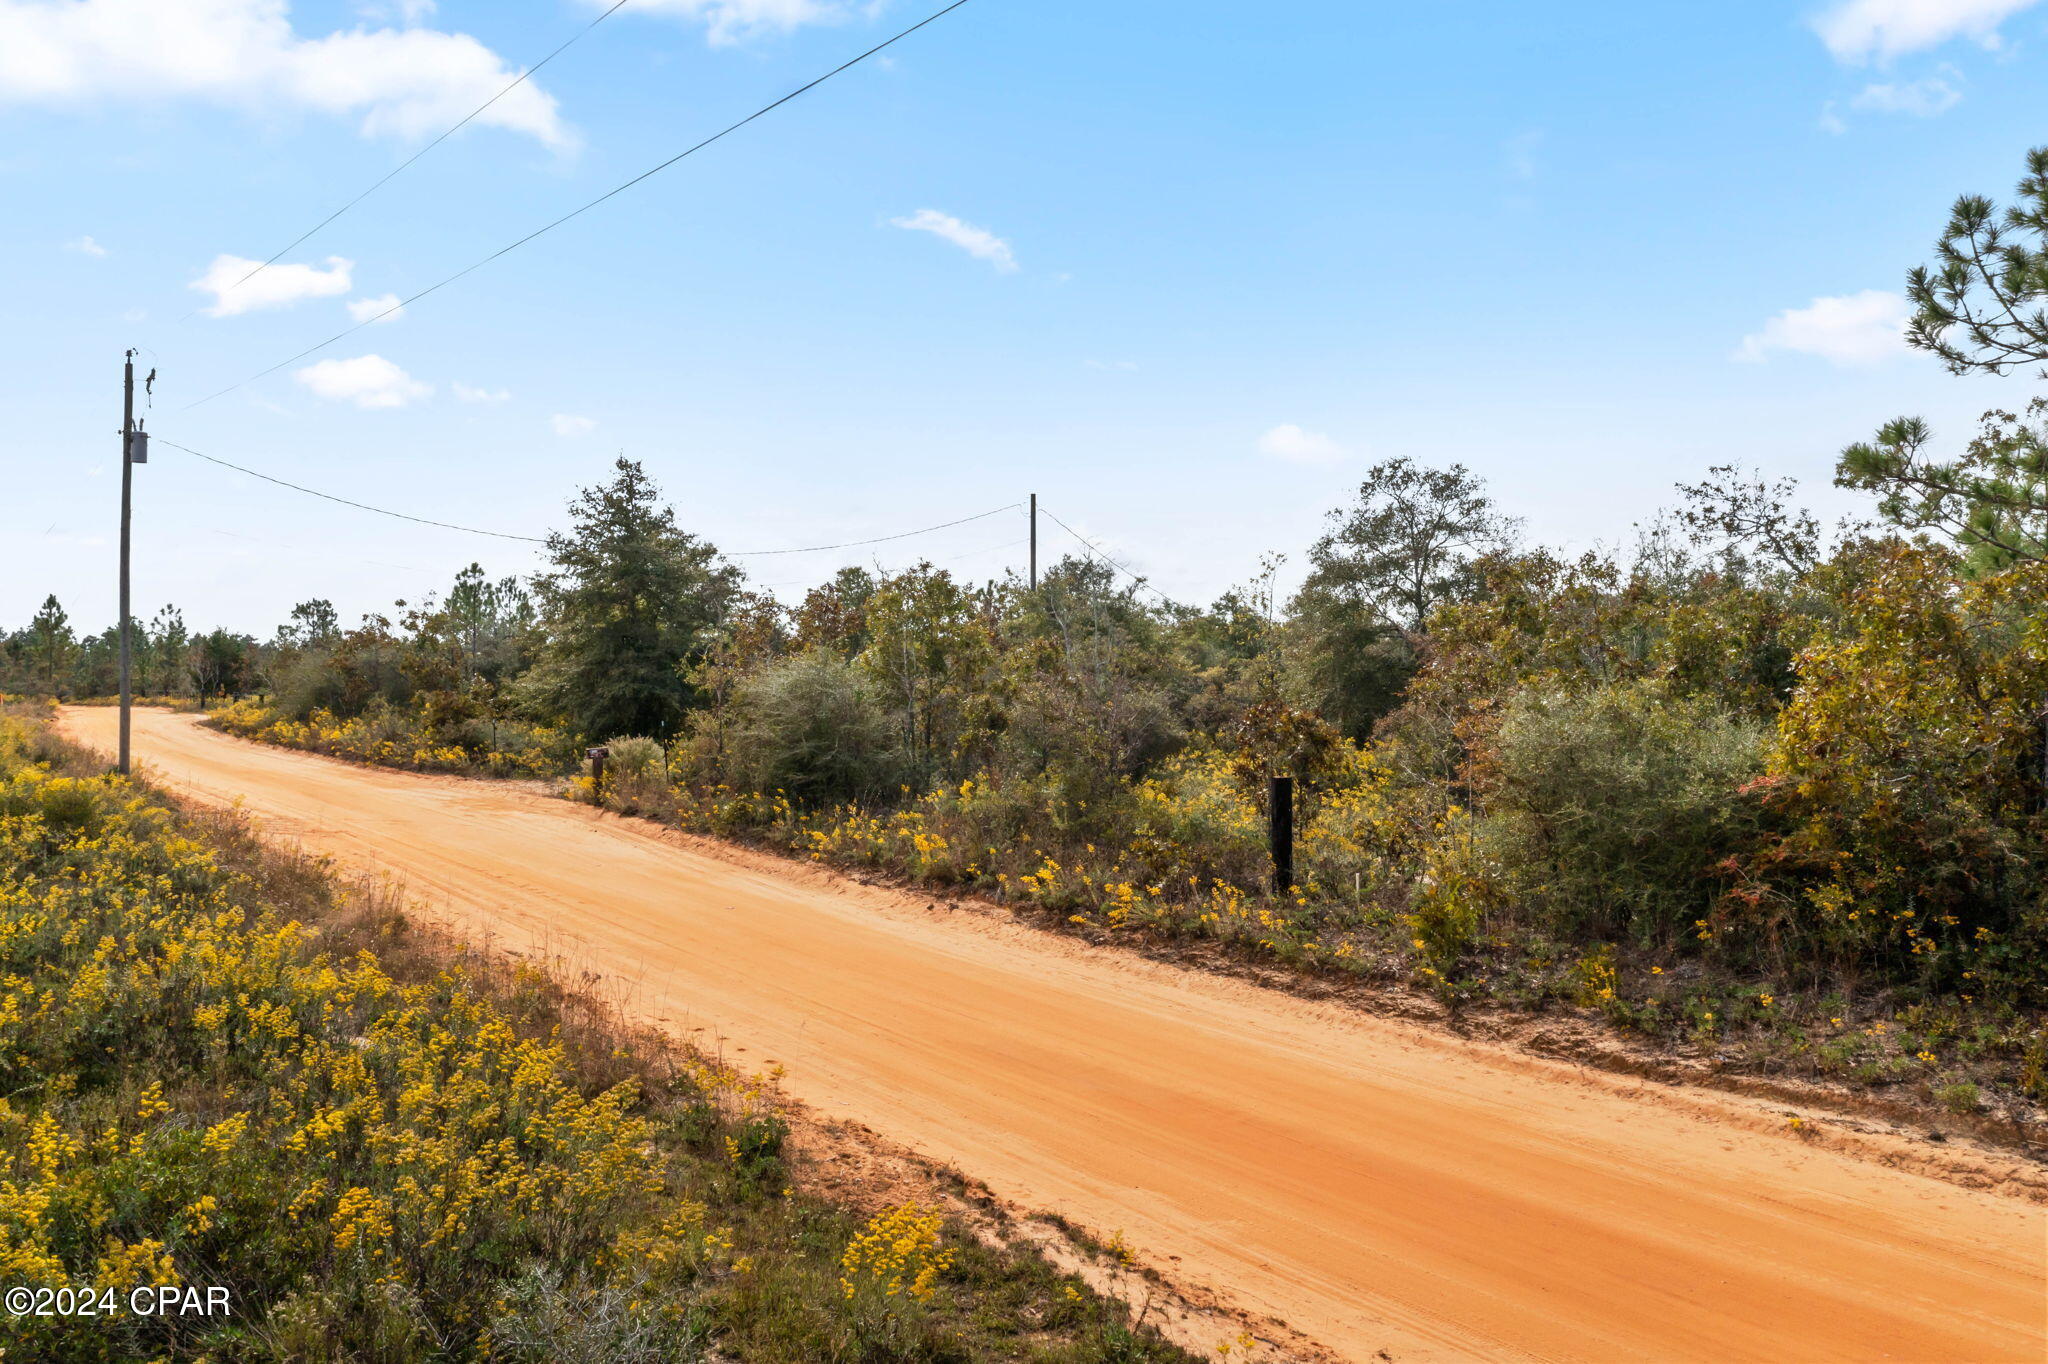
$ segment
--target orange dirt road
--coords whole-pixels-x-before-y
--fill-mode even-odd
[[[242,800],[265,827],[352,866],[390,870],[431,913],[511,948],[546,951],[628,983],[627,1008],[716,1040],[741,1064],[784,1063],[790,1092],[830,1115],[853,1118],[985,1181],[1000,1196],[1126,1236],[1145,1258],[1353,1358],[1647,1361],[2027,1361],[2048,1359],[2048,1208],[1855,1159],[1790,1137],[1759,1108],[1722,1098],[1663,1100],[1641,1087],[1068,941],[804,868],[702,849],[644,826],[498,784],[371,770],[228,738],[180,715],[144,710],[134,716],[138,763],[204,802]],[[115,711],[67,710],[68,733],[111,749]]]

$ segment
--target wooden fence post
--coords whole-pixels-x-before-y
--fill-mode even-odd
[[[1294,782],[1291,776],[1274,775],[1269,778],[1269,839],[1273,868],[1273,888],[1276,895],[1284,897],[1290,895],[1294,886]]]

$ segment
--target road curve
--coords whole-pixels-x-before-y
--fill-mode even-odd
[[[695,849],[645,826],[496,784],[367,769],[223,737],[190,717],[146,710],[135,713],[135,756],[156,777],[206,802],[242,801],[263,825],[348,865],[392,871],[432,914],[513,948],[541,949],[623,982],[627,1008],[680,1029],[706,1028],[740,1062],[785,1064],[789,1091],[828,1114],[853,1118],[982,1179],[1001,1196],[1125,1236],[1158,1263],[1354,1358],[1645,1361],[1907,1361],[1936,1364],[2048,1359],[2048,1209],[1854,1159],[1598,1077],[1010,926],[813,871]],[[116,712],[82,707],[62,714],[67,733],[109,749]]]

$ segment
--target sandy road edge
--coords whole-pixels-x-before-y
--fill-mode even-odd
[[[1004,1197],[960,1169],[928,1156],[858,1121],[828,1116],[784,1090],[771,1076],[751,1076],[788,1124],[791,1178],[796,1187],[870,1216],[904,1200],[944,1208],[985,1245],[1039,1255],[1060,1272],[1075,1274],[1098,1293],[1126,1303],[1133,1323],[1146,1325],[1198,1357],[1210,1357],[1223,1342],[1231,1344],[1231,1358],[1251,1364],[1345,1364],[1345,1359],[1275,1318],[1234,1306],[1225,1295],[1183,1279],[1172,1262],[1132,1246],[1121,1257],[1110,1248],[1116,1229],[1084,1227]],[[617,1020],[619,1033],[652,1044],[702,1053],[700,1044],[632,1003],[633,983],[586,967],[567,951],[505,947],[487,935],[481,942],[419,900],[406,901],[425,929],[450,941],[451,950],[518,962],[549,977],[562,989]],[[364,872],[352,879],[404,895],[403,879]],[[263,834],[272,843],[293,843],[288,836]]]
[[[1850,1097],[1817,1087],[1757,1082],[1747,1076],[1661,1073],[1635,1051],[1578,1045],[1565,1052],[1528,1044],[1531,1031],[1549,1039],[1579,1022],[1549,1018],[1520,1029],[1485,1020],[1491,1035],[1456,1028],[1401,999],[1374,1008],[1372,987],[1328,992],[1293,988],[1301,983],[1282,973],[1192,965],[1171,952],[1153,952],[1097,935],[1086,936],[975,894],[867,877],[774,849],[679,831],[652,819],[602,812],[605,822],[744,869],[799,882],[891,912],[952,919],[966,913],[997,934],[1025,934],[1041,945],[1144,973],[1172,973],[1195,989],[1228,995],[1283,995],[1337,1025],[1393,1027],[1439,1050],[1480,1056],[1505,1069],[1562,1083],[1589,1086],[1756,1132],[2013,1199],[2048,1205],[2048,1154],[2034,1155],[1963,1134],[1937,1134],[1888,1114],[1877,1117]],[[460,782],[473,779],[425,774],[425,779]]]

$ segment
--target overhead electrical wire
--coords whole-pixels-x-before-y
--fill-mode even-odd
[[[1018,548],[1029,543],[1028,537],[997,545],[986,545],[967,552],[930,561],[935,564],[944,564],[982,555]],[[796,586],[817,586],[817,579],[807,578],[759,584],[754,585],[764,590]]]
[[[954,0],[950,4],[820,76],[653,167],[417,293],[319,343],[186,406],[185,411],[214,400],[310,356],[394,314],[572,220],[724,138],[901,41],[969,2],[965,0]]]
[[[368,504],[301,485],[216,457],[159,436],[152,436],[156,445],[173,448],[206,461],[300,493],[372,513],[438,528],[534,544],[548,544],[548,537],[535,537],[472,527],[414,515]],[[822,552],[898,541],[977,521],[1019,508],[1023,504],[1012,504],[941,524],[874,538],[838,544],[728,553],[725,557],[733,558]]]
[[[913,537],[984,519],[1020,508],[1023,504],[1013,503],[992,510],[929,527],[871,539],[827,545],[782,549],[731,552],[726,557],[752,557],[806,553],[860,547]]]
[[[201,459],[304,494],[388,517],[460,532],[538,544],[546,544],[546,538],[514,534],[466,526],[413,515],[371,505],[297,484],[212,456],[159,436],[152,436],[153,443],[160,446],[168,446]]]
[[[301,485],[213,456],[157,435],[153,443],[178,450],[208,462],[310,496],[387,517],[458,532],[534,544],[548,544],[548,537],[537,537],[472,527],[379,507]],[[1022,503],[1014,503],[943,523],[879,537],[824,545],[726,553],[727,558],[776,556],[849,549],[899,541],[987,519],[1020,508]],[[1113,558],[1058,517],[1040,501],[1037,509],[1097,558],[1165,602],[1173,599],[1141,576]],[[1029,542],[1021,540],[1004,545],[987,546],[942,560],[948,562]],[[792,582],[763,585],[770,588],[797,584]]]
[[[1131,579],[1134,584],[1152,593],[1163,601],[1171,603],[1173,599],[1141,576],[1109,556],[1092,542],[1074,530],[1047,509],[1041,501],[1039,510],[1102,561]]]
[[[632,0],[617,1],[535,64],[525,69],[513,80],[460,120],[420,148],[411,156],[230,285],[221,298],[235,291],[398,176],[439,145],[478,117]]]

